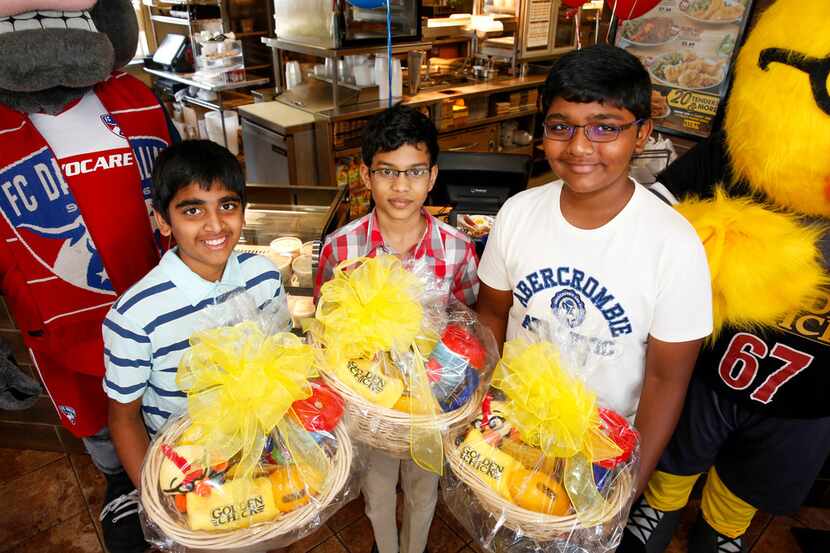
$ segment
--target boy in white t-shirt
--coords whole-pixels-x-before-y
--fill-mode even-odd
[[[628,176],[631,156],[642,151],[651,132],[649,75],[640,62],[626,51],[603,44],[565,54],[553,65],[543,90],[545,154],[555,173],[563,179],[520,193],[506,202],[499,213],[478,269],[481,286],[477,310],[501,344],[535,321],[558,320],[581,353],[587,351],[584,375],[591,388],[597,391],[601,403],[634,420],[642,438],[637,494],[642,491],[679,418],[691,372],[703,339],[712,332],[711,281],[703,246],[690,224],[668,205]]]

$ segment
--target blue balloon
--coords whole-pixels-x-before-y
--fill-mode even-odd
[[[359,8],[369,9],[373,9],[385,6],[386,4],[386,0],[347,0],[349,4],[350,4]]]

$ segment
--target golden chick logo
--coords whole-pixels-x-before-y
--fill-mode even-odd
[[[802,213],[830,216],[830,88],[830,72],[830,0],[777,0],[762,16],[739,53],[735,68],[735,80],[726,113],[725,124],[729,151],[736,176],[745,180],[756,190],[763,192],[775,203]]]
[[[778,324],[778,328],[787,332],[830,347],[830,290],[823,290],[807,309],[789,313]]]

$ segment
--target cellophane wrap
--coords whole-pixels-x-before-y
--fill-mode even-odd
[[[383,255],[373,258],[361,258],[344,262],[335,269],[333,278],[322,286],[315,319],[309,330],[321,358],[320,366],[328,381],[343,395],[347,408],[346,419],[352,438],[393,456],[412,459],[423,469],[441,474],[443,470],[443,435],[450,427],[463,426],[476,414],[478,403],[487,389],[498,355],[493,334],[478,321],[476,314],[456,299],[422,262],[404,263],[395,256]]]
[[[153,438],[141,469],[141,521],[148,541],[159,549],[178,553],[204,551],[264,552],[293,543],[319,528],[334,512],[358,495],[361,467],[341,419],[343,408],[342,398],[319,379],[313,348],[290,331],[290,316],[282,303],[274,301],[260,308],[248,294],[236,291],[204,311],[202,329],[194,334],[177,370],[177,385],[187,396],[187,410],[172,416]]]
[[[582,347],[563,338],[561,325],[540,323],[506,344],[492,380],[491,393],[485,397],[479,417],[468,427],[450,432],[446,439],[449,470],[441,480],[444,499],[451,511],[485,551],[496,552],[612,552],[619,544],[634,494],[639,461],[639,435],[624,417],[599,405],[597,395],[585,383],[586,372],[591,373],[590,361]]]

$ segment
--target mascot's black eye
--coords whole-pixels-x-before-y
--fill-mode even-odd
[[[771,63],[779,63],[793,67],[808,74],[810,80],[811,88],[816,103],[821,110],[830,116],[830,90],[828,90],[828,76],[830,76],[830,55],[823,58],[811,57],[797,51],[779,48],[768,48],[761,51],[758,61],[758,65],[762,70],[766,71]]]

